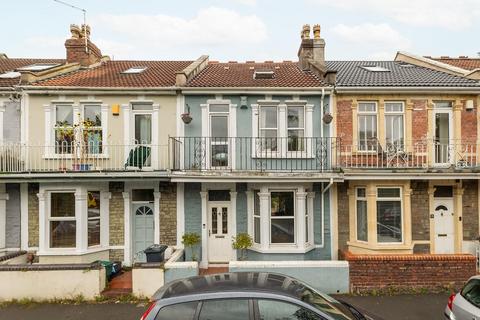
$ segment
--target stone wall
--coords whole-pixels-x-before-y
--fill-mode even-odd
[[[411,180],[411,187],[412,191],[411,196],[411,210],[412,232],[412,240],[430,240],[430,221],[429,202],[428,185],[428,181],[421,181]]]
[[[479,218],[478,195],[478,184],[477,180],[464,180],[462,184],[464,191],[462,200],[463,210],[463,240],[476,240],[480,233],[479,230]]]
[[[124,250],[122,249],[111,249],[109,252],[109,260],[112,261],[124,261]]]
[[[124,198],[123,200],[124,182],[109,182],[109,192],[111,193],[111,197],[109,203],[109,221],[110,245],[116,246],[119,245],[124,246]]]
[[[417,289],[425,289],[435,291],[443,291],[447,288],[460,288],[468,278],[476,274],[476,260],[474,256],[469,255],[356,255],[346,252],[343,257],[349,262],[350,278],[350,286],[351,292],[370,292],[374,290],[387,291],[387,292]]]
[[[177,199],[177,187],[176,183],[165,183],[161,182],[159,186],[160,196],[160,243],[167,245],[176,245],[177,237],[177,222],[176,224],[177,216],[177,209],[176,205]]]
[[[343,183],[337,183],[338,215],[338,239],[339,243],[338,246],[339,250],[346,250],[347,246],[347,241],[349,241],[349,201],[347,191],[348,187],[348,183],[347,182]]]
[[[39,245],[39,201],[37,195],[39,192],[39,183],[29,183],[28,186],[28,247],[38,247]]]

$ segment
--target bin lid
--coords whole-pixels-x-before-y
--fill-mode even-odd
[[[169,246],[165,245],[154,244],[145,249],[144,252],[145,254],[152,253],[163,253],[168,247]]]

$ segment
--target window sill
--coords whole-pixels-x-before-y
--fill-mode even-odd
[[[65,249],[61,248],[55,249],[51,249],[41,250],[37,251],[36,255],[39,256],[78,256],[90,254],[110,250],[108,249],[110,248],[106,247],[95,246],[82,251],[75,249]]]
[[[413,253],[413,244],[395,243],[383,243],[385,244],[379,243],[369,244],[366,242],[352,242],[348,241],[347,244],[349,246],[349,250],[353,253],[381,253],[379,254],[386,253],[404,253],[406,254]]]
[[[252,248],[248,249],[259,253],[273,253],[277,254],[286,253],[306,253],[316,248],[315,247],[314,245],[307,244],[309,245],[303,247],[299,247],[295,245],[271,245],[267,248],[266,249],[262,249],[259,245],[254,245]]]

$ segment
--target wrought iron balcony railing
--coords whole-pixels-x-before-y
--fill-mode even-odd
[[[337,168],[337,154],[340,144],[339,139],[335,138],[303,137],[290,137],[286,138],[270,137],[175,137],[170,140],[170,152],[172,156],[172,169],[189,171],[193,170],[236,171],[287,172],[315,171],[320,172],[333,170]]]

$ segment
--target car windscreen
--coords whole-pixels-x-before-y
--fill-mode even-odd
[[[480,307],[480,279],[472,279],[467,283],[463,289],[462,288],[461,294],[466,300],[477,307]]]

